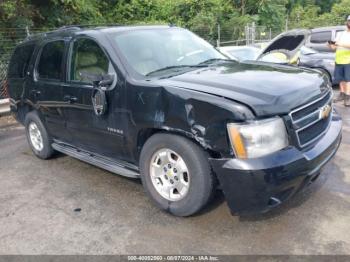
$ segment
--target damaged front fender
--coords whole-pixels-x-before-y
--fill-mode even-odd
[[[232,152],[227,134],[226,127],[227,123],[232,122],[240,122],[254,118],[252,111],[247,107],[241,104],[228,99],[196,91],[172,87],[151,86],[147,87],[139,86],[134,86],[128,89],[132,94],[127,97],[131,100],[128,101],[129,109],[128,130],[131,130],[129,142],[135,142],[133,138],[139,136],[138,132],[147,129],[163,130],[183,135],[194,140],[206,150],[210,150],[217,153],[221,156],[232,156]],[[137,159],[137,152],[134,152]],[[135,148],[138,146],[130,146]]]

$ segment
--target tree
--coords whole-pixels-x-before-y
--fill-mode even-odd
[[[350,13],[350,0],[343,0],[341,1],[335,1],[332,6],[331,12],[322,13],[322,6],[318,5],[316,0],[315,3],[317,4],[309,4],[305,6],[299,5],[294,6],[290,14],[290,23],[292,28],[311,28],[323,26],[342,25],[347,17]],[[325,7],[328,1],[325,1],[323,7],[324,9]]]
[[[304,7],[300,5],[295,6],[291,12],[289,17],[290,21],[290,27],[293,28],[310,28],[315,27],[315,25],[319,19],[319,17],[320,7],[316,6],[316,5],[311,4]]]
[[[285,20],[288,14],[291,27],[309,27],[343,23],[344,16],[350,13],[349,6],[349,0],[204,0],[98,0],[0,0],[0,27],[23,27],[28,26],[48,29],[70,24],[110,24],[119,23],[123,24],[144,23],[172,23],[198,31],[207,31],[210,38],[215,36],[218,22],[223,30],[235,31],[234,35],[238,37],[242,34],[232,28],[245,26],[249,22],[255,21],[257,25],[265,26],[279,31],[284,29]]]
[[[350,15],[350,0],[342,0],[341,2],[334,4],[331,13],[333,21],[334,22],[328,21],[331,22],[333,24],[344,24],[345,21],[348,15]]]
[[[286,7],[287,1],[285,0],[261,0],[259,4],[258,9],[259,22],[260,24],[273,29],[281,30],[285,27],[284,26],[286,15]]]
[[[32,18],[37,14],[36,10],[25,0],[4,0],[0,2],[0,27],[9,27],[14,28],[19,27],[32,26],[33,24]]]

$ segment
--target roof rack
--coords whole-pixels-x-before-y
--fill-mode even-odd
[[[56,30],[74,30],[79,30],[87,28],[109,27],[116,26],[126,26],[122,24],[85,24],[83,25],[69,25],[60,27]]]
[[[59,32],[72,31],[82,30],[92,28],[98,28],[96,29],[108,27],[127,26],[132,26],[134,25],[114,24],[86,24],[84,25],[70,25],[62,26],[56,29],[51,30],[51,31],[33,34],[30,35],[25,38],[25,40],[32,40],[41,37],[45,37],[49,35],[54,34]],[[176,25],[172,24],[168,24],[168,26],[172,27],[176,27]]]
[[[63,26],[53,30],[46,32],[39,33],[33,34],[30,35],[26,37],[26,40],[30,40],[41,37],[45,37],[45,36],[59,32],[65,31],[69,31],[82,30],[82,27],[78,25],[69,25],[67,26]]]
[[[59,29],[53,30],[56,31],[70,30],[74,29],[72,30],[80,30],[83,28],[79,25],[66,25],[68,26],[64,26],[57,28]]]

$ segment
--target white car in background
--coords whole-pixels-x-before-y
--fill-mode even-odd
[[[245,61],[255,61],[259,59],[260,61],[272,63],[282,64],[286,64],[287,62],[284,56],[275,55],[259,58],[262,54],[262,49],[258,48],[254,46],[227,46],[225,47],[219,47],[219,51],[231,59],[236,60],[240,62]]]
[[[218,48],[220,52],[232,59],[240,61],[249,60],[256,60],[259,55],[260,55],[261,51],[262,50],[258,48],[253,46],[227,46],[223,47]]]

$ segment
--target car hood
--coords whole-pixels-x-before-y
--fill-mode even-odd
[[[227,98],[244,104],[248,106],[254,111],[257,116],[266,116],[287,114],[293,109],[299,106],[315,99],[328,90],[327,83],[319,72],[313,70],[301,69],[293,66],[273,65],[269,63],[257,62],[248,62],[244,63],[232,62],[226,62],[217,65],[199,69],[168,78],[159,80],[161,85],[166,86],[170,86],[198,91]]]

